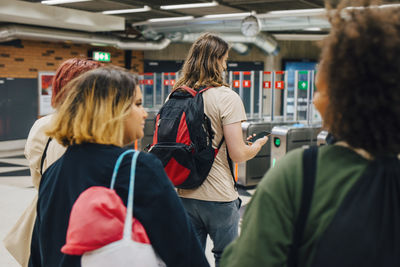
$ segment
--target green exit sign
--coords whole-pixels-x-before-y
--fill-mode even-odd
[[[106,62],[110,62],[111,61],[111,57],[110,53],[107,52],[95,51],[93,53],[93,60],[98,61]]]
[[[308,81],[299,81],[298,84],[298,89],[303,90],[307,90],[308,86]]]

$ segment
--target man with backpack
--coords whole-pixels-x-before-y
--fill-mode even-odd
[[[219,260],[225,247],[238,236],[238,226],[240,217],[239,210],[241,204],[229,161],[242,162],[253,158],[267,141],[268,137],[261,138],[249,145],[244,142],[241,125],[246,119],[245,109],[239,96],[224,81],[224,72],[230,46],[223,40],[214,34],[205,33],[196,40],[190,50],[182,70],[182,76],[177,82],[168,100],[158,114],[156,120],[156,128],[150,153],[156,154],[161,160],[170,179],[174,183],[195,228],[201,244],[205,248],[208,234],[214,243],[213,250],[216,266],[220,265]]]

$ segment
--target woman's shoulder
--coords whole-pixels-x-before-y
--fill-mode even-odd
[[[222,87],[217,87],[211,88],[204,93],[204,96],[206,100],[212,102],[217,105],[227,106],[234,105],[238,103],[241,103],[242,101],[240,97],[235,91],[230,88],[225,86],[220,86]]]
[[[44,148],[49,138],[45,133],[46,128],[50,122],[53,115],[49,115],[36,120],[30,130],[26,141],[24,153],[26,158],[30,160],[40,154],[43,153]]]
[[[154,186],[158,186],[161,188],[168,187],[172,186],[172,185],[164,170],[164,168],[160,160],[154,155],[150,153],[146,152],[140,152],[137,161],[137,166],[136,173],[141,177],[141,181],[146,181],[145,184],[150,184],[155,188]]]
[[[109,151],[108,156],[117,160],[117,158],[123,154],[125,155],[121,162],[121,166],[125,165],[130,167],[131,162],[133,156],[135,152],[139,153],[137,158],[137,162],[138,170],[141,171],[146,170],[144,171],[153,173],[158,171],[163,168],[160,160],[154,155],[150,153],[131,149],[117,147],[115,146],[111,146],[107,148],[111,151]]]
[[[218,87],[214,87],[207,90],[206,92],[209,92],[213,94],[217,94],[232,95],[238,95],[237,93],[230,88],[226,86],[222,86]]]
[[[324,145],[326,146],[319,147],[317,159],[317,180],[325,179],[334,176],[344,175],[343,173],[350,171],[354,171],[355,168],[361,170],[365,168],[367,161],[350,149],[335,145]],[[275,166],[271,166],[270,170],[266,174],[260,185],[262,187],[270,189],[276,187],[297,188],[301,188],[303,174],[303,155],[304,149],[300,148],[289,151],[283,158],[276,161]]]
[[[140,164],[141,168],[148,173],[156,174],[158,175],[165,172],[162,164],[160,160],[154,155],[150,153],[146,152],[140,152],[139,156],[138,157],[138,164]]]
[[[45,131],[46,128],[50,122],[52,117],[52,115],[47,115],[35,121],[33,125],[30,130],[29,135],[28,133],[27,143],[38,141],[42,141],[45,143],[44,141],[48,139],[48,136],[46,136]]]
[[[152,167],[154,168],[155,165],[161,165],[161,161],[154,155],[150,153],[146,152],[142,152],[138,151],[140,152],[138,159],[138,161],[139,161],[147,166],[151,168]]]

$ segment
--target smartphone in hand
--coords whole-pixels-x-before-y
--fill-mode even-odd
[[[259,133],[252,137],[248,140],[247,141],[252,143],[256,141],[257,139],[262,138],[266,136],[268,136],[272,133],[265,131],[263,131]]]

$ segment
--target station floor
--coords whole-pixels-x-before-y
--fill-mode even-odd
[[[20,266],[12,256],[6,250],[2,241],[19,217],[34,197],[35,191],[30,178],[28,163],[23,154],[23,150],[15,150],[11,151],[0,151],[0,224],[0,267],[16,267]],[[243,215],[244,210],[255,190],[256,189],[245,189],[239,188],[239,193],[242,200],[242,207],[240,211],[241,215]],[[207,240],[206,254],[211,266],[214,267],[214,259],[211,251],[212,247],[212,243],[210,239]]]

